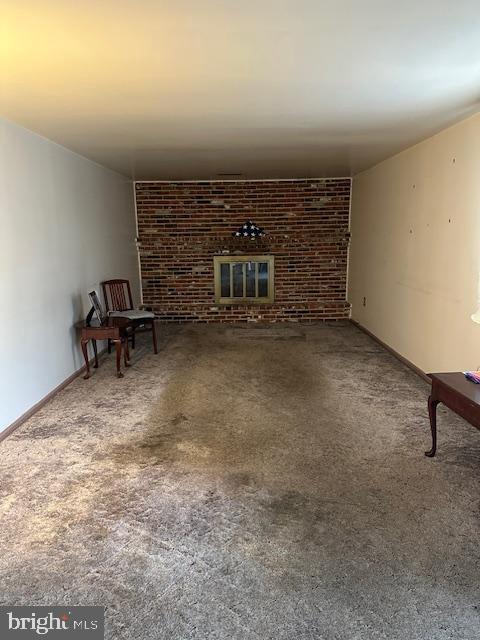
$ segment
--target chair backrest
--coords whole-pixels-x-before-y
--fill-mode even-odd
[[[102,285],[107,312],[110,311],[123,311],[133,309],[133,303],[129,281],[122,279],[114,279],[102,282]]]

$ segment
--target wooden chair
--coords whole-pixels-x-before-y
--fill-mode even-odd
[[[135,348],[135,328],[142,327],[152,331],[154,353],[158,354],[155,324],[155,316],[153,312],[134,308],[130,285],[128,280],[122,279],[113,279],[102,282],[102,285],[107,312],[109,316],[123,317],[127,318],[132,322],[133,328],[131,336],[132,348]],[[109,342],[108,347],[109,353],[111,346]]]

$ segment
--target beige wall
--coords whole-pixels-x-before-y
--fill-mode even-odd
[[[480,325],[473,323],[470,317],[477,307],[480,266],[480,113],[462,122],[356,176],[353,182],[351,225],[352,236],[349,269],[349,299],[352,304],[352,318],[426,372],[470,369],[480,365]]]
[[[114,277],[126,277],[131,280],[138,301],[138,264],[135,246],[135,222],[132,186],[129,180],[27,130],[0,118],[0,215],[2,246],[0,253],[0,323],[2,337],[0,379],[0,431],[13,422],[83,365],[83,360],[74,323],[84,317],[89,308],[88,291],[99,288],[100,281]]]

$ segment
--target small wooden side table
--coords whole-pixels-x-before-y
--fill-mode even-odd
[[[478,429],[480,429],[480,386],[466,379],[463,373],[459,372],[452,372],[448,373],[434,373],[428,374],[432,381],[432,385],[431,394],[428,400],[428,407],[432,438],[432,447],[429,451],[425,452],[426,456],[431,457],[435,456],[437,445],[437,435],[436,414],[437,404],[442,403]]]
[[[116,353],[116,361],[117,377],[122,379],[123,375],[121,371],[121,355],[123,346],[124,360],[125,367],[129,366],[129,358],[128,337],[131,331],[132,324],[128,319],[119,317],[109,317],[103,325],[97,320],[92,320],[89,325],[84,321],[78,322],[75,326],[81,330],[81,346],[85,361],[86,369],[85,379],[90,378],[90,370],[88,354],[88,341],[92,341],[95,360],[94,368],[98,368],[97,340],[109,340],[115,345]]]

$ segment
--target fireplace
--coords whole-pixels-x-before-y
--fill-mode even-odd
[[[243,304],[247,305],[256,304],[272,304],[274,300],[274,257],[262,255],[234,256],[214,256],[215,297],[216,303],[222,305]]]

